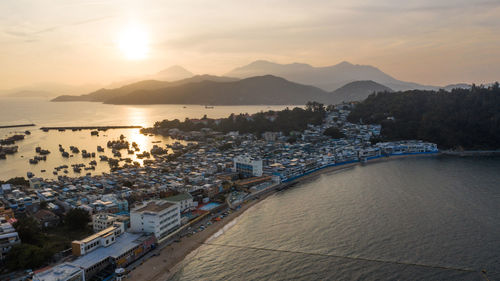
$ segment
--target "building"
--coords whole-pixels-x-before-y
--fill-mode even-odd
[[[81,268],[71,263],[65,262],[66,263],[59,264],[47,270],[38,273],[33,276],[33,281],[51,281],[55,280],[62,281],[85,281],[84,272]]]
[[[263,171],[262,168],[262,160],[260,159],[255,159],[248,156],[238,156],[233,159],[234,165],[233,169],[236,173],[237,172],[241,174],[245,177],[258,177],[262,176]]]
[[[78,256],[86,255],[88,253],[100,247],[107,247],[111,245],[116,242],[116,237],[124,232],[123,224],[120,226],[112,226],[105,229],[95,234],[78,241],[72,241],[72,251],[73,255]]]
[[[41,209],[32,216],[37,220],[41,227],[47,228],[50,227],[54,227],[58,225],[59,223],[59,217],[49,210]]]
[[[4,259],[6,255],[14,245],[21,243],[21,241],[15,229],[4,217],[0,217],[0,260]]]
[[[130,232],[146,233],[153,233],[158,240],[180,225],[180,207],[178,203],[172,203],[165,200],[155,200],[144,202],[130,211],[130,215],[131,227]]]
[[[194,207],[193,201],[193,197],[188,193],[187,192],[185,193],[181,193],[177,195],[165,198],[165,201],[173,203],[178,203],[180,208],[180,212],[185,212],[183,211],[189,210]]]
[[[107,274],[111,275],[116,268],[124,268],[141,257],[155,247],[156,241],[155,237],[151,235],[135,234],[126,232],[115,238],[115,242],[108,246],[98,247],[94,250],[82,256],[81,256],[70,263],[82,269],[84,273],[85,280],[90,280],[97,274],[105,275]]]
[[[128,229],[130,220],[127,216],[118,215],[105,213],[100,213],[92,216],[93,228],[94,232],[99,232],[109,227],[122,223],[124,231]]]

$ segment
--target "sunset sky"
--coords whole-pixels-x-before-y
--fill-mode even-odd
[[[42,82],[54,82],[70,84],[106,84],[130,77],[152,74],[172,65],[180,65],[197,74],[207,73],[221,75],[236,67],[261,59],[283,63],[302,62],[317,66],[333,65],[342,61],[372,65],[400,80],[436,85],[463,82],[483,83],[500,80],[500,1],[441,0],[411,0],[407,1],[385,0],[314,0],[309,1],[287,0],[218,1],[210,0],[157,0],[146,1],[110,0],[1,0],[0,8],[0,90]]]

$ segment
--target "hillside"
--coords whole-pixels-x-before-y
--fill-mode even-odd
[[[370,80],[371,81],[357,81],[349,83],[336,90],[332,93],[334,97],[340,101],[338,102],[347,101],[345,102],[354,101],[361,101],[367,98],[371,94],[377,92],[392,92],[392,89],[380,84]]]
[[[269,75],[264,76],[253,77],[237,81],[229,82],[204,81],[185,84],[173,87],[169,87],[155,90],[142,90],[136,91],[124,96],[114,98],[106,101],[105,103],[114,104],[196,104],[219,105],[241,105],[264,104],[274,105],[281,104],[298,104],[302,105],[311,100],[322,102],[327,102],[332,99],[332,95],[316,87],[303,85],[288,81],[282,78]]]
[[[357,105],[351,113],[348,119],[352,122],[374,123],[383,124],[381,133],[384,140],[419,139],[436,143],[442,148],[473,149],[500,149],[500,89],[497,83],[490,87],[473,87],[469,89],[456,89],[449,92],[443,90],[437,91],[422,91],[418,90],[403,92],[383,92],[371,95],[365,100]]]
[[[51,101],[57,102],[72,101],[81,101],[102,102],[122,96],[127,95],[135,91],[142,90],[142,91],[153,90],[182,85],[188,83],[204,81],[205,80],[223,82],[239,80],[235,78],[222,77],[207,75],[199,75],[172,82],[152,80],[147,80],[133,83],[114,89],[101,89],[85,95],[75,96],[70,96],[66,95],[57,97]]]
[[[348,83],[355,81],[370,80],[388,87],[395,90],[424,89],[437,89],[437,87],[421,85],[414,83],[401,81],[394,78],[375,67],[367,65],[355,65],[348,62],[343,62],[336,65],[324,67],[314,67],[310,65],[301,63],[283,64],[279,64],[267,61],[260,60],[235,69],[227,73],[226,76],[244,78],[269,74],[281,77],[291,81],[308,85],[312,85],[323,89],[327,91],[333,91]]]

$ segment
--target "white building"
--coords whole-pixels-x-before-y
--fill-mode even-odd
[[[180,217],[180,207],[178,203],[172,203],[165,200],[154,200],[145,202],[131,210],[130,215],[131,228],[130,229],[131,232],[140,232],[153,233],[158,240],[180,225],[181,220]]]
[[[88,253],[100,247],[107,247],[111,245],[116,242],[116,238],[124,232],[123,223],[119,225],[115,225],[107,228],[95,234],[85,238],[81,240],[73,241],[72,244],[72,251],[73,255],[78,256],[86,255]]]
[[[94,232],[99,232],[103,230],[112,226],[117,226],[124,229],[124,230],[127,228],[125,224],[124,216],[120,216],[112,214],[104,213],[100,213],[92,216],[93,228]]]
[[[65,263],[59,264],[49,269],[39,273],[35,274],[32,281],[51,281],[55,280],[64,281],[84,281],[85,279],[84,275],[84,271],[79,267],[70,263],[66,262]]]
[[[248,177],[257,177],[262,176],[263,172],[262,165],[262,160],[260,159],[255,159],[248,156],[238,156],[233,159],[234,167],[233,166],[234,171],[242,174],[243,176]]]
[[[193,197],[190,194],[186,192],[187,193],[181,193],[177,195],[165,198],[165,201],[173,203],[178,203],[180,208],[180,212],[185,212],[183,211],[188,210],[194,207],[193,201]]]

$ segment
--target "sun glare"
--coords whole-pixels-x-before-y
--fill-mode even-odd
[[[118,47],[125,57],[126,59],[133,60],[139,60],[144,59],[148,56],[149,50],[149,39],[147,34],[144,29],[137,26],[133,26],[125,29],[120,33],[118,39],[117,43]]]

